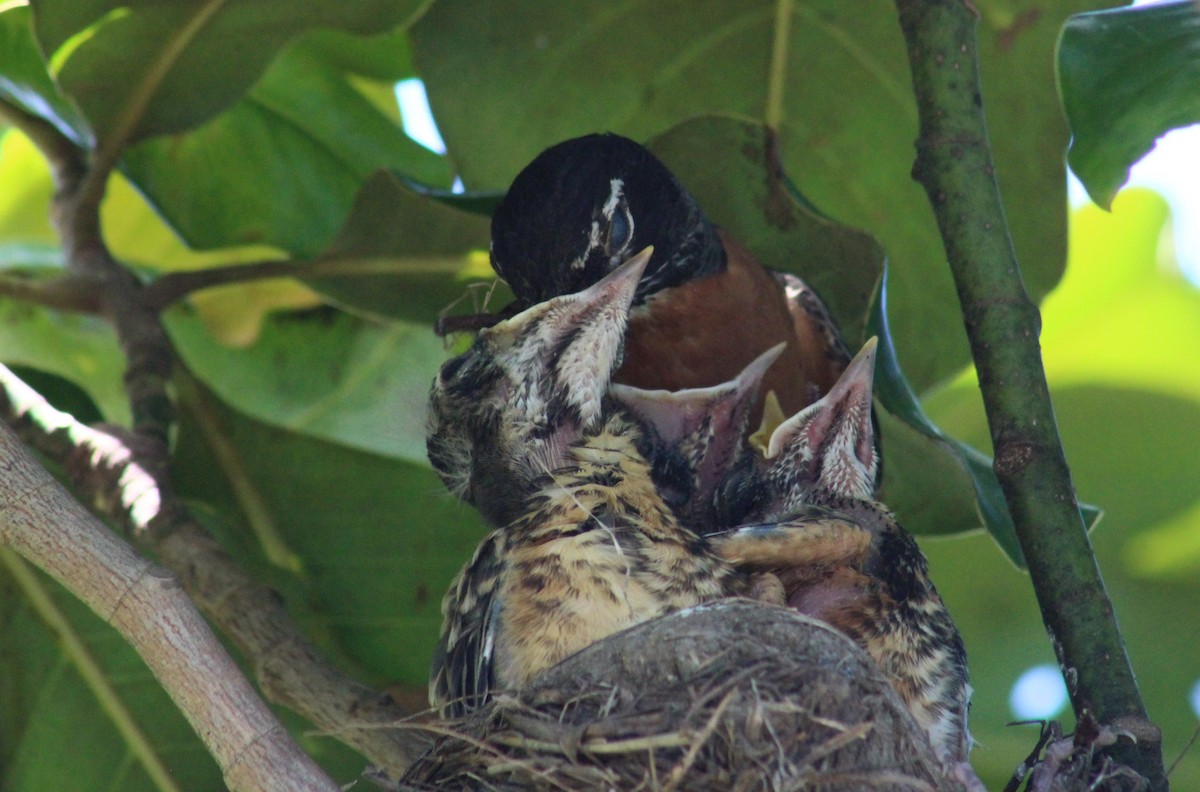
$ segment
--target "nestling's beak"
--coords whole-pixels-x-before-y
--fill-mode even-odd
[[[879,461],[875,451],[871,411],[874,368],[878,340],[873,336],[866,343],[827,394],[778,426],[770,436],[766,454],[768,460],[776,459],[785,449],[803,449],[805,456],[821,452],[819,482],[838,494],[854,497],[870,498]]]
[[[581,291],[547,300],[481,333],[513,344],[535,332],[539,342],[535,347],[550,357],[542,361],[566,405],[574,407],[584,427],[600,417],[602,398],[607,393],[613,374],[620,365],[630,310],[638,284],[654,249],[648,247],[596,283]]]

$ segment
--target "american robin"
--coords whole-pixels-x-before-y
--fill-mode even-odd
[[[494,688],[518,688],[540,671],[601,638],[656,616],[743,590],[729,566],[713,553],[706,540],[680,525],[654,486],[648,461],[639,449],[645,439],[640,424],[606,393],[620,355],[629,307],[649,253],[641,254],[579,293],[554,297],[480,333],[472,349],[444,365],[431,391],[430,459],[450,488],[475,504],[498,528],[486,537],[443,601],[444,624],[431,671],[430,698],[447,715],[461,715],[480,705]]]
[[[756,454],[728,479],[718,498],[724,510],[721,519],[751,524],[711,537],[717,552],[744,572],[772,572],[780,577],[787,605],[834,625],[861,645],[891,681],[917,721],[927,730],[936,752],[958,774],[970,772],[964,761],[971,745],[966,720],[970,693],[963,642],[929,576],[927,562],[916,543],[883,505],[873,500],[875,453],[870,412],[875,342],[871,339],[826,396],[770,431],[763,455]],[[802,547],[809,544],[807,561]]]
[[[850,358],[820,297],[798,277],[766,270],[743,245],[712,224],[672,173],[642,145],[615,134],[593,134],[560,143],[544,151],[519,173],[492,218],[491,264],[523,304],[532,304],[557,295],[575,292],[598,280],[648,244],[656,249],[634,297],[624,361],[614,381],[650,390],[703,388],[729,381],[763,352],[781,342],[788,344],[766,375],[761,392],[774,391],[788,415],[802,409],[831,388]],[[760,404],[753,404],[752,421],[759,420]]]

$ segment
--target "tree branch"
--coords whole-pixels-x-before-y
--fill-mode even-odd
[[[456,256],[407,256],[402,266],[393,261],[367,258],[322,258],[308,261],[274,260],[251,263],[223,265],[199,270],[174,272],[163,274],[145,286],[142,300],[152,310],[160,311],[193,292],[209,288],[250,281],[285,277],[299,279],[309,279],[361,275],[394,275],[400,272],[437,272],[452,273],[460,269],[461,261]]]
[[[35,278],[0,274],[0,296],[6,297],[61,311],[76,313],[94,314],[99,311],[99,300],[92,286],[72,275],[50,278]]]
[[[121,523],[140,544],[154,553],[176,576],[194,602],[247,653],[264,693],[343,741],[392,774],[399,774],[427,745],[415,735],[383,727],[407,715],[387,697],[351,679],[335,667],[306,640],[275,593],[244,573],[173,493],[168,438],[176,413],[167,389],[175,356],[156,309],[146,302],[144,286],[111,256],[101,234],[99,215],[103,178],[86,167],[82,152],[47,123],[10,104],[2,106],[7,116],[33,139],[50,162],[57,186],[53,215],[72,280],[92,288],[100,314],[112,323],[127,362],[125,382],[133,417],[132,431],[89,429],[56,410],[0,366],[0,412],[35,447],[65,466],[94,510]],[[7,480],[3,494],[11,494]]]
[[[1159,729],[1148,719],[1077,503],[1055,420],[1039,349],[1040,315],[1023,286],[994,172],[981,96],[976,36],[976,12],[967,0],[895,0],[907,45],[920,121],[913,177],[925,187],[935,212],[958,293],[979,378],[995,452],[994,467],[1013,518],[1044,620],[1065,676],[1075,713],[1091,712],[1101,722],[1134,735],[1137,744],[1122,739],[1109,753],[1150,779],[1153,789],[1166,790]]]
[[[44,119],[30,113],[8,100],[0,98],[0,115],[27,136],[34,143],[47,159],[53,169],[56,183],[60,185],[66,183],[74,183],[81,177],[86,169],[86,160],[83,151],[53,125]]]
[[[230,788],[238,790],[271,790],[276,789],[335,790],[339,789],[295,743],[257,695],[172,575],[143,558],[90,515],[25,451],[9,427],[0,427],[0,468],[5,484],[5,497],[0,502],[0,541],[51,575],[121,633],[134,646],[196,731],[220,766]]]
[[[292,709],[396,776],[427,746],[417,734],[384,728],[406,716],[388,697],[352,680],[332,665],[305,639],[274,592],[248,577],[174,496],[161,485],[161,473],[145,466],[140,448],[148,441],[135,435],[121,438],[121,430],[100,431],[83,425],[58,410],[0,365],[0,414],[28,444],[63,466],[82,495],[90,501],[94,510],[122,525],[129,533],[146,542],[175,574],[194,602],[242,649],[253,664],[261,687],[269,698]]]

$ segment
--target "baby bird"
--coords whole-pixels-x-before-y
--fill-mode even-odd
[[[428,448],[431,461],[451,491],[475,504],[498,529],[487,536],[454,582],[443,603],[444,624],[431,671],[430,702],[448,716],[460,716],[480,706],[493,688],[518,688],[542,670],[602,638],[653,617],[724,596],[736,587],[737,577],[700,536],[680,525],[655,487],[644,451],[646,437],[637,421],[606,396],[613,371],[619,365],[632,297],[650,254],[648,249],[579,293],[554,297],[481,332],[472,349],[444,365],[432,389]]]
[[[872,435],[871,400],[876,339],[870,339],[826,396],[770,431],[764,455],[747,455],[718,491],[720,521],[743,527],[710,537],[718,553],[741,570],[777,573],[788,605],[831,624],[858,642],[887,676],[920,725],[926,729],[938,756],[970,785],[973,776],[965,762],[971,744],[966,721],[970,693],[963,642],[928,575],[927,561],[912,538],[873,496],[877,459]],[[806,563],[799,563],[805,543],[811,555]]]

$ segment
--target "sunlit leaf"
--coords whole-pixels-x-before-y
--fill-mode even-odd
[[[1163,260],[1157,252],[1168,213],[1164,200],[1149,191],[1128,189],[1117,198],[1110,214],[1088,205],[1073,213],[1071,235],[1071,265],[1061,286],[1043,305],[1044,328],[1043,335],[1044,359],[1052,384],[1102,383],[1151,389],[1200,401],[1200,352],[1195,341],[1200,338],[1200,289],[1186,280],[1172,259]]]
[[[202,381],[233,407],[267,424],[391,458],[426,464],[424,440],[425,412],[430,382],[447,353],[428,326],[396,322],[385,325],[364,321],[330,309],[269,319],[256,342],[245,349],[231,349],[214,341],[198,320],[179,308],[167,314],[167,328],[187,367]]]
[[[298,257],[311,257],[328,245],[344,222],[363,183],[379,169],[392,168],[425,183],[449,187],[451,179],[446,161],[409,139],[346,79],[345,73],[322,61],[308,48],[298,46],[285,51],[247,94],[227,111],[191,132],[143,143],[125,154],[123,171],[192,247],[205,248],[263,244],[283,248]]]
[[[5,186],[0,192],[0,267],[15,266],[37,262],[22,259],[26,251],[39,250],[40,254],[32,257],[45,264],[45,254],[58,246],[58,239],[50,224],[49,210],[54,187],[47,163],[28,138],[17,130],[9,130],[0,134],[0,184]]]
[[[1107,208],[1128,178],[1130,167],[1152,149],[1156,139],[1171,129],[1200,122],[1200,10],[1192,0],[1133,8],[1120,8],[1074,16],[1064,26],[1058,50],[1057,66],[1062,103],[1071,127],[1072,138],[1068,161],[1096,203]]]
[[[349,4],[327,0],[262,0],[229,4],[218,0],[191,3],[125,2],[118,0],[34,0],[35,30],[59,85],[72,97],[100,141],[113,136],[132,141],[150,136],[175,133],[198,126],[237,100],[260,75],[284,46],[296,36],[314,27],[336,28],[360,34],[383,33],[409,20],[421,5],[417,0],[374,0]]]

